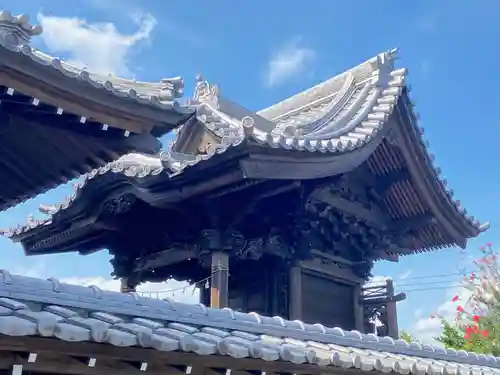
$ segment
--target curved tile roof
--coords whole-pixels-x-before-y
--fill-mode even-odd
[[[454,191],[448,187],[448,183],[442,172],[441,168],[435,165],[435,157],[429,148],[429,143],[424,136],[424,128],[417,123],[417,116],[414,110],[409,96],[407,96],[404,105],[409,115],[409,122],[412,127],[421,149],[421,155],[425,162],[427,169],[431,175],[430,181],[434,181],[437,186],[437,191],[441,194],[443,199],[451,205],[465,220],[469,224],[477,229],[479,233],[488,230],[490,226],[489,222],[482,223],[476,218],[468,213],[467,209],[461,205],[460,201],[454,198]]]
[[[254,114],[238,107],[235,111],[236,104],[222,98],[217,87],[199,79],[192,105],[197,108],[200,121],[222,138],[229,145],[238,142],[238,138],[250,137],[259,143],[278,148],[326,152],[348,152],[360,147],[369,142],[383,127],[392,113],[405,85],[406,69],[394,69],[395,49],[381,54],[361,65],[343,74],[274,106]]]
[[[404,97],[407,69],[394,69],[397,50],[393,49],[379,55],[321,84],[256,113],[250,111],[222,97],[217,86],[209,83],[199,75],[193,99],[187,107],[196,111],[196,119],[220,138],[220,144],[209,145],[206,154],[188,155],[175,152],[175,140],[169,149],[156,156],[131,154],[83,176],[82,182],[75,185],[74,194],[66,199],[65,203],[53,206],[44,212],[49,214],[49,218],[42,220],[29,219],[27,224],[4,231],[2,235],[15,236],[42,225],[49,225],[52,221],[52,216],[65,209],[75,200],[88,181],[107,172],[121,173],[130,177],[138,178],[165,173],[172,177],[181,173],[187,168],[250,140],[269,147],[309,152],[334,153],[348,153],[367,144],[382,131],[399,100]],[[446,199],[466,221],[480,232],[490,228],[488,223],[482,224],[473,217],[468,215],[466,209],[460,206],[460,202],[453,199],[453,191],[446,189],[446,180],[440,179],[440,169],[433,166],[433,156],[428,152],[422,129],[417,125],[413,109],[408,108],[409,120],[417,142],[421,143],[423,157]],[[192,122],[182,126],[178,131],[189,131]]]
[[[92,342],[123,347],[136,347],[153,348],[160,351],[180,351],[191,352],[201,355],[226,355],[238,358],[255,358],[267,361],[285,361],[297,364],[311,364],[323,367],[338,367],[372,371],[427,374],[446,373],[470,374],[477,373],[491,375],[500,373],[500,358],[489,355],[481,355],[399,340],[335,328],[325,327],[319,324],[306,324],[300,321],[289,321],[279,317],[266,317],[253,313],[241,313],[228,309],[212,309],[200,304],[189,305],[168,299],[164,300],[141,297],[134,293],[121,293],[102,290],[96,286],[84,287],[62,283],[55,279],[44,280],[14,275],[0,269],[0,335],[53,337],[64,341],[79,342]]]
[[[68,77],[97,88],[105,90],[119,97],[167,110],[173,109],[180,112],[190,113],[191,109],[182,106],[175,100],[182,97],[184,90],[184,81],[179,77],[163,79],[159,82],[141,82],[97,74],[74,66],[58,58],[47,55],[31,47],[29,43],[31,36],[41,34],[43,29],[39,26],[31,26],[28,15],[12,16],[9,11],[3,10],[0,14],[0,46],[10,51],[24,55],[36,63],[56,70]]]

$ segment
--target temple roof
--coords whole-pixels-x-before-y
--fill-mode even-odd
[[[476,354],[400,340],[328,327],[318,324],[306,324],[300,321],[288,321],[279,317],[267,317],[254,313],[241,313],[228,309],[212,309],[199,304],[186,304],[167,299],[163,300],[141,297],[134,293],[122,293],[106,291],[94,286],[86,287],[66,284],[54,279],[45,280],[15,275],[0,269],[0,336],[52,338],[69,342],[88,342],[111,346],[149,348],[164,352],[178,351],[195,353],[199,355],[219,355],[237,358],[254,358],[265,361],[280,361],[328,367],[368,371],[429,374],[442,373],[467,373],[496,374],[500,366],[500,358],[489,355]]]
[[[165,78],[158,82],[144,82],[93,73],[84,68],[80,68],[63,61],[59,58],[50,56],[27,45],[24,45],[20,48],[14,48],[13,51],[20,53],[28,57],[38,64],[49,67],[56,70],[66,76],[96,88],[104,90],[113,94],[120,98],[130,99],[139,103],[163,109],[169,110],[174,109],[182,112],[183,109],[176,100],[183,97],[184,83],[181,77]],[[6,48],[11,49],[11,46],[1,43]]]
[[[83,67],[77,67],[56,57],[51,56],[40,51],[30,45],[31,37],[42,34],[43,30],[39,25],[31,25],[27,15],[12,16],[8,10],[1,10],[0,15],[0,46],[4,49],[27,57],[41,67],[47,67],[61,73],[66,77],[70,78],[92,87],[102,89],[119,97],[128,99],[163,109],[175,109],[182,112],[187,109],[182,107],[175,101],[183,96],[184,84],[181,77],[163,79],[158,82],[142,82],[94,73]]]
[[[47,55],[30,45],[31,38],[42,33],[42,27],[31,25],[27,15],[12,16],[9,11],[3,10],[0,14],[0,92],[1,108],[0,143],[4,153],[0,170],[0,210],[6,209],[34,196],[102,166],[132,151],[155,153],[161,148],[160,142],[156,138],[181,125],[194,115],[194,109],[179,105],[178,100],[183,94],[184,84],[180,77],[162,79],[158,82],[142,82],[94,73],[85,68],[76,67],[58,58]]]
[[[393,64],[396,50],[392,50],[378,56],[323,83],[270,107],[255,113],[245,109],[233,102],[222,97],[217,86],[212,85],[200,78],[195,91],[193,105],[198,109],[198,118],[217,135],[223,138],[221,143],[227,146],[241,142],[245,138],[251,137],[261,144],[269,145],[274,148],[294,149],[302,151],[341,152],[349,152],[369,142],[384,126],[392,113],[405,85],[406,69],[395,69]]]
[[[394,220],[400,220],[409,215],[419,215],[425,205],[449,233],[445,236],[434,230],[422,235],[426,238],[423,247],[436,249],[445,246],[465,246],[466,238],[474,237],[489,227],[488,223],[482,224],[467,212],[454,197],[439,169],[433,165],[434,156],[429,153],[406,87],[406,69],[395,69],[394,64],[397,51],[392,50],[381,54],[329,80],[270,107],[254,113],[222,96],[218,87],[199,77],[193,98],[187,106],[197,112],[195,117],[180,127],[175,140],[169,149],[156,155],[133,153],[86,174],[81,181],[75,185],[74,194],[61,204],[41,207],[49,217],[40,221],[30,218],[27,224],[5,231],[5,235],[18,239],[43,226],[51,227],[62,218],[61,213],[73,205],[91,182],[111,173],[119,175],[140,188],[154,179],[175,179],[192,167],[241,146],[267,148],[277,154],[262,156],[280,162],[281,167],[272,169],[272,175],[250,165],[244,166],[246,178],[299,179],[313,179],[345,173],[366,162],[371,172],[378,178],[386,178],[405,167],[412,177],[388,192],[385,202]],[[208,134],[210,139],[203,150],[199,149],[200,129]]]

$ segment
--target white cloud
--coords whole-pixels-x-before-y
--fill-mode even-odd
[[[129,58],[133,49],[148,41],[157,22],[151,14],[133,15],[132,20],[138,27],[137,31],[131,34],[122,34],[113,23],[92,23],[84,19],[73,17],[63,17],[47,16],[40,13],[37,18],[44,30],[41,36],[50,54],[66,54],[69,58],[68,62],[79,67],[86,67],[95,73],[108,74],[127,77],[132,75],[129,63]]]
[[[402,280],[404,280],[408,278],[413,272],[412,270],[407,270],[397,277],[397,279]]]
[[[137,292],[145,297],[158,298],[170,298],[176,301],[188,303],[198,303],[199,299],[199,292],[187,283],[174,280],[169,280],[162,283],[146,283],[142,284],[137,288]],[[93,285],[105,290],[116,291],[120,291],[120,281],[100,276],[88,276],[84,277],[77,277],[59,278],[59,282],[76,285],[87,286]],[[28,267],[20,267],[12,269],[11,273],[29,277],[45,279],[49,277],[54,277],[54,275],[49,275],[48,270],[44,262],[38,261]]]
[[[176,301],[188,303],[197,303],[199,300],[199,295],[198,291],[188,284],[183,282],[179,282],[174,280],[170,280],[163,283],[146,283],[142,284],[137,288],[137,292],[145,297],[158,298],[170,298]],[[116,291],[120,291],[120,281],[97,276],[93,277],[76,277],[60,279],[60,282],[76,285],[87,286],[93,285],[105,290]]]
[[[19,266],[9,270],[12,274],[17,274],[29,277],[38,278],[39,278],[46,272],[46,268],[45,263],[44,263],[40,261],[36,261],[34,262],[28,266],[25,265]]]
[[[459,296],[459,301],[467,301],[470,296],[470,291],[462,287],[457,287],[455,288],[451,288],[446,294],[446,301],[437,308],[435,312],[435,318],[433,315],[423,318],[417,320],[411,330],[411,331],[421,342],[436,345],[441,345],[433,338],[440,336],[442,329],[440,318],[442,318],[449,322],[453,322],[456,317],[458,302],[453,302],[452,300],[454,296]]]
[[[304,73],[310,66],[314,62],[316,55],[315,51],[300,44],[300,38],[286,44],[272,55],[268,63],[266,74],[266,84],[270,87],[274,87],[295,76]]]
[[[416,309],[414,313],[414,317],[417,319],[420,319],[422,317],[423,311],[423,310],[419,308],[417,309]]]

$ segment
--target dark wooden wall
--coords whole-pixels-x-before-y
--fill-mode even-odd
[[[307,323],[320,323],[326,326],[333,327],[340,327],[344,329],[351,330],[355,329],[354,292],[354,286],[339,281],[327,276],[303,270],[302,277],[302,320]]]
[[[287,303],[288,291],[283,283],[283,276],[289,277],[286,269],[277,257],[265,257],[258,261],[244,261],[232,266],[229,280],[228,303],[229,307],[235,310],[246,312],[254,312],[268,316],[281,316],[288,319],[288,312]]]
[[[254,312],[267,316],[280,316],[286,319],[298,319],[311,324],[319,323],[331,327],[339,327],[349,330],[356,330],[356,305],[354,300],[358,284],[345,282],[338,278],[298,266],[294,267],[295,271],[300,271],[295,281],[291,279],[292,272],[289,266],[287,267],[273,259],[261,260],[242,263],[233,268],[229,281],[228,306],[235,310],[245,312]],[[294,297],[296,306],[292,307]]]

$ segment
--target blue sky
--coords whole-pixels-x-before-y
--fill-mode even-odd
[[[395,47],[401,48],[399,66],[409,68],[413,98],[432,151],[457,197],[477,217],[491,222],[492,229],[479,239],[470,242],[470,250],[485,242],[498,242],[496,227],[500,220],[497,204],[499,193],[497,187],[500,131],[497,112],[500,79],[497,72],[500,58],[500,3],[495,0],[424,0],[405,2],[393,0],[369,1],[365,0],[255,1],[100,0],[26,0],[21,2],[8,0],[3,4],[14,13],[27,13],[45,27],[45,33],[32,42],[44,51],[98,71],[155,81],[165,77],[181,75],[185,78],[187,94],[191,91],[196,73],[202,73],[209,81],[218,83],[224,95],[253,110],[263,108],[332,76],[385,50]],[[380,262],[374,274],[392,276],[403,292],[428,287],[432,290],[408,292],[408,300],[400,304],[400,325],[425,339],[435,332],[435,324],[425,318],[437,308],[445,314],[451,313],[446,302],[459,277],[454,275],[432,280],[425,276],[455,273],[460,254],[456,249],[408,257],[396,264]],[[106,283],[110,270],[107,254],[103,252],[87,257],[62,255],[25,259],[21,247],[0,238],[1,266],[16,272]],[[62,187],[1,214],[0,226],[5,227],[24,222],[28,214],[36,212],[38,204],[58,202],[71,191],[70,187]]]

